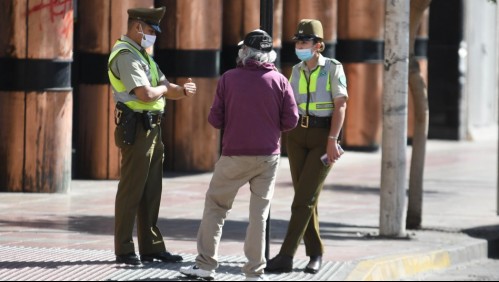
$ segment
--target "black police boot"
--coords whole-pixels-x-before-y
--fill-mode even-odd
[[[117,255],[116,258],[116,263],[122,263],[130,265],[141,265],[141,262],[138,257],[135,253],[128,253],[130,254],[121,255]]]
[[[141,261],[146,262],[151,262],[155,260],[159,260],[163,262],[181,262],[183,259],[183,257],[179,255],[174,255],[169,252],[166,251],[164,252],[157,253],[145,255],[141,255]]]
[[[322,265],[322,256],[318,255],[320,256],[310,256],[310,260],[308,264],[304,270],[304,272],[308,273],[315,274],[319,271]]]
[[[292,271],[293,265],[293,257],[286,255],[282,254],[278,254],[277,256],[267,262],[267,265],[265,269],[266,272],[284,273],[288,273]]]

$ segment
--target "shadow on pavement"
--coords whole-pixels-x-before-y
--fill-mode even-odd
[[[16,269],[35,268],[52,269],[56,269],[65,266],[91,265],[112,265],[116,263],[113,261],[98,261],[86,260],[84,261],[4,261],[0,262],[1,268],[6,269]],[[42,259],[44,258],[39,258]]]
[[[114,217],[108,216],[95,216],[81,215],[83,216],[53,217],[50,220],[42,219],[27,221],[25,219],[15,220],[4,219],[0,221],[0,225],[7,227],[20,227],[28,229],[53,230],[59,230],[72,232],[114,236]],[[321,231],[321,235],[324,239],[345,240],[368,240],[377,239],[373,235],[373,231],[377,231],[377,226],[348,225],[339,223],[323,222],[320,225]],[[165,237],[177,240],[195,240],[200,222],[198,219],[170,219],[160,218],[158,225]],[[248,223],[244,221],[226,220],[223,231],[222,239],[238,241],[244,241],[246,230]],[[282,240],[287,230],[288,220],[271,219],[271,234],[272,238]]]
[[[463,230],[463,233],[475,238],[485,239],[488,243],[488,257],[490,258],[499,259],[499,225],[489,225],[487,226],[482,226],[474,228],[468,229]]]

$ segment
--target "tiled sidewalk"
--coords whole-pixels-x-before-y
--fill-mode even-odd
[[[429,141],[426,164],[423,215],[423,230],[408,232],[407,237],[398,239],[382,238],[378,236],[379,212],[379,193],[381,153],[347,152],[329,176],[319,204],[321,231],[325,246],[324,267],[317,275],[304,274],[301,270],[307,262],[303,245],[299,248],[295,258],[294,272],[282,275],[269,275],[269,280],[383,280],[396,279],[417,273],[485,257],[487,253],[487,241],[464,235],[463,230],[485,226],[499,230],[499,218],[496,214],[497,164],[497,138],[470,142]],[[181,264],[151,263],[139,268],[129,268],[114,264],[113,245],[114,203],[117,181],[98,181],[74,180],[69,194],[27,194],[5,193],[0,195],[0,278],[1,280],[186,280],[177,270],[182,266],[193,262],[196,254],[196,235],[202,213],[205,192],[211,177],[210,173],[201,174],[165,177],[159,225],[165,238],[168,250],[185,255],[185,262]],[[216,280],[243,280],[240,268],[244,262],[243,245],[249,203],[248,190],[246,185],[240,191],[224,228],[220,250],[221,267],[217,271]],[[286,231],[293,194],[287,159],[283,157],[271,210],[271,236],[270,253],[272,257],[277,254]]]

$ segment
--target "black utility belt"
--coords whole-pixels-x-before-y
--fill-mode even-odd
[[[300,115],[299,118],[299,125],[304,128],[330,128],[331,124],[331,117],[324,117],[310,116],[306,116]]]
[[[123,141],[124,143],[132,146],[135,140],[136,128],[136,123],[142,123],[144,130],[151,130],[160,125],[162,118],[164,114],[160,112],[149,112],[151,111],[136,112],[131,109],[122,102],[118,102],[116,105],[115,114],[115,121],[116,125],[123,127],[124,136]]]
[[[152,124],[156,124],[159,125],[164,115],[163,113],[159,113],[155,112],[143,111],[145,112],[135,112],[138,118],[148,120],[150,120]]]

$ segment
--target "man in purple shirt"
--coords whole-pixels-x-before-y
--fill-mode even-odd
[[[206,197],[203,217],[199,228],[197,241],[198,253],[195,265],[180,268],[180,272],[186,275],[213,280],[215,271],[218,266],[218,248],[225,219],[232,206],[236,194],[243,185],[249,183],[251,192],[249,222],[246,234],[244,251],[248,261],[242,268],[247,280],[261,280],[266,264],[264,254],[266,221],[268,217],[270,204],[273,195],[276,175],[280,157],[280,140],[281,132],[293,129],[298,123],[298,112],[292,89],[287,78],[278,72],[273,64],[276,55],[272,48],[272,39],[264,30],[255,30],[246,35],[238,54],[237,67],[223,74],[219,81],[216,95],[208,119],[215,128],[224,130],[222,145],[222,155],[216,165]]]

